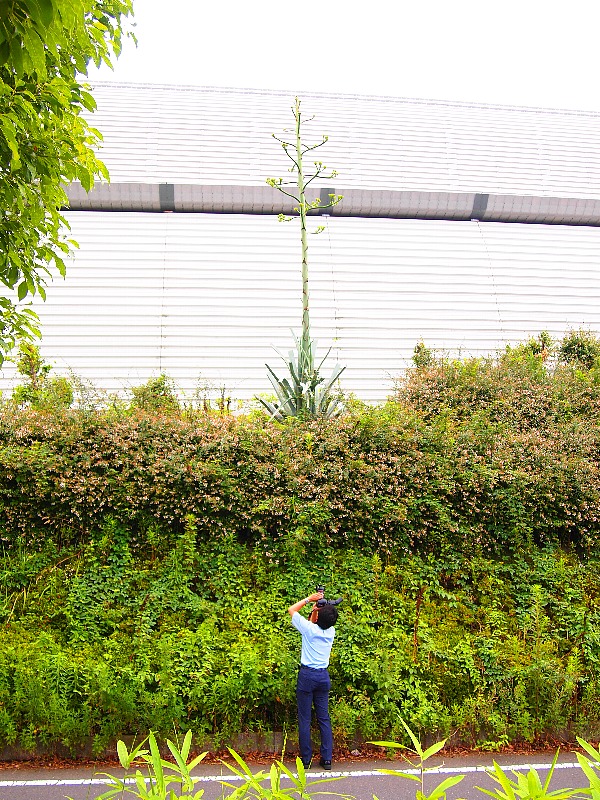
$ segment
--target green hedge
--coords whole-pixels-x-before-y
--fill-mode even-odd
[[[60,545],[83,542],[111,516],[141,536],[151,526],[181,532],[186,515],[193,514],[201,539],[232,535],[244,543],[269,542],[290,536],[303,543],[318,535],[335,547],[367,547],[390,553],[465,551],[501,552],[522,542],[553,543],[590,549],[597,542],[600,509],[599,434],[595,421],[573,416],[525,427],[470,416],[464,419],[446,409],[428,418],[414,408],[393,402],[382,408],[362,411],[331,423],[297,423],[280,427],[261,419],[94,414],[66,411],[52,415],[31,411],[0,413],[0,537],[8,546],[18,540],[29,544],[50,539]]]

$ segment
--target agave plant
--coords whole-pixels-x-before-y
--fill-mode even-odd
[[[289,375],[280,379],[271,367],[267,364],[268,376],[277,396],[277,400],[273,402],[258,397],[260,402],[267,410],[273,419],[281,421],[287,417],[295,417],[307,419],[318,418],[330,419],[340,414],[344,408],[339,392],[335,392],[334,385],[346,367],[336,364],[328,380],[321,376],[321,369],[330,351],[328,351],[317,367],[315,364],[316,341],[309,339],[295,337],[296,350],[289,350],[288,359],[283,359],[286,363]]]

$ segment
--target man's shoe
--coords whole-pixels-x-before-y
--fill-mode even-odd
[[[332,762],[329,760],[325,760],[321,758],[319,762],[320,766],[325,770],[331,770],[332,766]]]
[[[304,769],[309,769],[312,763],[312,758],[311,760],[307,762],[303,761],[302,762]]]

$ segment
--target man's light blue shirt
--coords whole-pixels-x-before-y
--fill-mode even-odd
[[[327,668],[329,663],[330,655],[335,634],[335,630],[333,626],[324,631],[320,627],[299,614],[299,612],[295,612],[291,619],[294,626],[302,635],[301,663],[305,666],[317,669]]]

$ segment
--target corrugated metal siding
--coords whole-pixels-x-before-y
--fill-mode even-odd
[[[387,98],[361,97],[302,93],[304,111],[317,117],[305,130],[317,140],[322,133],[330,134],[329,143],[317,154],[339,171],[338,185],[365,189],[465,192],[587,198],[600,198],[600,114]],[[94,91],[99,107],[92,121],[106,135],[103,156],[115,182],[220,185],[263,185],[267,176],[285,174],[286,160],[271,133],[290,127],[293,93],[113,84],[96,84]]]
[[[69,368],[108,391],[122,390],[164,370],[189,395],[199,381],[243,399],[269,389],[264,364],[279,365],[274,347],[285,352],[300,321],[299,237],[296,223],[279,224],[275,218],[236,215],[67,212],[80,248],[64,282],[58,278],[49,289],[47,302],[38,308],[44,327],[43,354],[61,370]],[[415,343],[422,337],[429,346],[478,356],[547,328],[557,338],[570,327],[588,326],[600,331],[600,230],[596,228],[441,221],[328,218],[327,231],[311,239],[311,296],[313,333],[324,348],[333,342],[335,356],[347,366],[343,386],[366,400],[381,400],[391,391],[392,381],[408,363]],[[5,369],[0,384],[5,389],[13,380]]]

